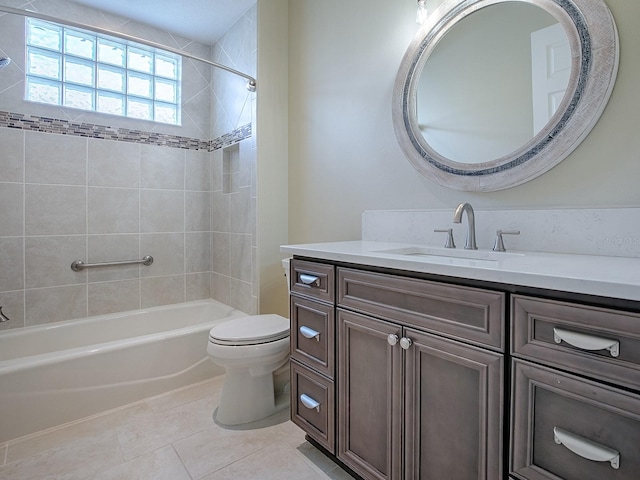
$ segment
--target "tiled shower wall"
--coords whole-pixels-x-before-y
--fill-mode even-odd
[[[228,148],[215,149],[212,155],[212,171],[216,172],[212,182],[212,297],[234,307],[251,314],[259,313],[256,259],[257,252],[256,223],[256,163],[257,159],[255,135],[246,140]],[[245,87],[246,80],[219,69],[213,69],[211,73],[211,138],[216,139],[247,124],[252,124],[255,117],[255,94],[249,94]],[[254,4],[245,14],[212,48],[212,60],[256,77],[257,60],[257,8]]]
[[[207,151],[187,150],[3,128],[0,132],[0,143],[11,146],[2,157],[4,183],[0,184],[0,236],[1,265],[0,282],[0,299],[12,321],[7,326],[19,326],[24,314],[24,325],[29,325],[209,297],[210,245],[210,155]],[[69,267],[76,258],[91,263],[142,258],[147,253],[155,258],[151,266],[122,266],[75,272]],[[23,293],[25,309],[21,309]]]
[[[37,115],[34,125],[54,119],[116,129],[134,129],[134,140],[128,134],[108,140],[71,134],[41,133],[21,124],[19,129],[0,121],[0,303],[11,321],[0,324],[0,330],[145,307],[212,297],[251,313],[257,308],[253,289],[252,258],[254,211],[255,140],[251,139],[211,152],[205,146],[218,146],[229,138],[230,131],[212,137],[216,112],[207,106],[217,86],[211,86],[211,69],[185,59],[183,66],[183,127],[174,127],[23,102],[23,72],[20,59],[25,57],[14,36],[1,53],[15,58],[8,76],[0,75],[0,111],[27,115]],[[57,0],[42,2],[14,2],[5,4],[21,8],[35,8],[46,13],[68,12],[65,18],[89,22],[98,16],[106,21],[105,26],[168,44],[208,57],[212,48],[141,26],[127,20]],[[96,262],[141,258],[148,254],[154,256],[154,265],[105,268],[74,273],[69,266],[74,259]],[[230,112],[239,104],[252,105],[253,95],[234,88],[235,80],[222,78],[221,83]],[[230,123],[231,142],[251,132],[251,115],[242,114]],[[22,25],[23,18],[0,16],[0,39]],[[179,139],[179,148],[155,145],[147,138],[162,135]],[[255,55],[255,43],[233,53]],[[255,28],[255,24],[244,19],[237,24],[240,29]]]

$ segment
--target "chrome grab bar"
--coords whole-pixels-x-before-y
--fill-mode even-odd
[[[71,263],[71,269],[74,271],[80,271],[86,268],[100,267],[115,266],[135,264],[142,264],[148,266],[152,264],[154,260],[152,256],[148,255],[141,259],[135,260],[130,260],[110,262],[94,263],[86,263],[81,260],[77,260]]]

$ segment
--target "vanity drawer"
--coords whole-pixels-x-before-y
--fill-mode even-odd
[[[506,295],[501,292],[440,283],[417,279],[338,268],[338,304],[343,307],[370,314],[383,319],[412,326],[504,352],[504,324]]]
[[[511,473],[519,478],[535,480],[545,479],[582,480],[637,480],[640,470],[640,456],[637,449],[640,444],[640,396],[523,361],[515,360],[513,369],[512,424],[513,437],[510,463]]]
[[[291,391],[292,395],[291,414],[291,420],[300,427],[315,440],[333,454],[335,454],[335,444],[334,425],[335,421],[334,398],[334,382],[291,360]]]
[[[512,354],[622,385],[634,388],[640,388],[640,315],[627,312],[580,305],[552,300],[514,295],[511,302],[512,320]]]
[[[291,330],[291,356],[297,360],[331,377],[334,375],[335,341],[335,315],[333,306],[320,303],[306,298],[291,296],[290,302]]]
[[[335,281],[334,266],[332,265],[306,261],[297,259],[293,259],[290,263],[290,291],[293,293],[315,298],[315,299],[333,304],[335,300]]]

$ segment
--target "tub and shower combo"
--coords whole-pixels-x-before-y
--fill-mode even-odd
[[[207,354],[207,340],[210,329],[219,323],[246,315],[242,312],[214,300],[198,301],[67,321],[4,332],[0,337],[0,443],[11,439],[88,416],[225,373],[224,369],[210,361]]]

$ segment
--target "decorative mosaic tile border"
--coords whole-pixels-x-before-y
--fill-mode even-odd
[[[210,151],[214,151],[220,149],[238,142],[252,136],[252,124],[247,124],[227,134],[221,136],[211,141]]]
[[[14,128],[45,133],[61,134],[144,144],[194,150],[206,150],[211,152],[248,138],[252,135],[252,124],[245,125],[227,134],[212,140],[203,140],[181,136],[164,134],[160,133],[84,123],[73,122],[66,120],[10,112],[0,111],[0,127]]]

